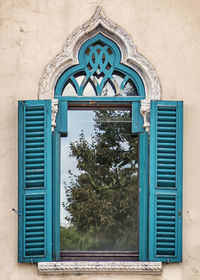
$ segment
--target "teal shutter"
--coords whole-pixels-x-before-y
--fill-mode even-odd
[[[149,257],[150,261],[175,262],[182,262],[182,155],[183,111],[183,103],[180,101],[151,101],[150,130],[150,193],[149,210]]]
[[[19,101],[19,175],[18,179],[19,183],[19,188],[18,192],[19,196],[18,202],[19,216],[19,227],[18,238],[19,242],[18,246],[18,262],[29,262],[50,261],[52,257],[52,214],[51,187],[51,118],[51,100],[38,100],[36,101]]]

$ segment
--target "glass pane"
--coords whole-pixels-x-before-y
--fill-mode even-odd
[[[124,88],[123,94],[125,95],[123,96],[137,96],[137,90],[133,82],[129,79]]]
[[[88,82],[83,92],[83,96],[96,96],[95,89],[96,88],[92,86],[92,83]]]
[[[115,88],[113,83],[112,82],[113,87],[111,86],[111,82],[107,81],[109,82],[106,82],[105,86],[103,88],[101,95],[104,96],[115,96],[115,92],[113,88],[114,87]]]
[[[130,111],[114,110],[73,110],[68,111],[68,137],[61,139],[61,204],[60,208],[61,212],[61,250],[106,251],[138,251],[138,145],[138,138],[131,135],[131,118]]]
[[[62,95],[65,96],[77,96],[77,94],[75,88],[75,87],[71,81],[69,81],[65,87]]]

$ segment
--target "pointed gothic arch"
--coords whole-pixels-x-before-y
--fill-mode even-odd
[[[75,29],[73,33],[68,38],[62,52],[55,57],[47,66],[44,71],[41,78],[39,88],[39,99],[55,99],[55,89],[58,80],[67,69],[78,64],[79,63],[78,58],[79,50],[84,43],[95,36],[101,34],[115,43],[119,48],[121,55],[121,63],[136,72],[143,82],[145,91],[145,96],[141,103],[141,107],[140,111],[144,118],[144,125],[148,130],[149,124],[147,116],[150,110],[150,100],[161,100],[161,89],[159,80],[155,70],[149,61],[140,54],[138,53],[135,45],[132,40],[131,36],[121,27],[114,23],[109,19],[106,16],[102,8],[98,6],[93,16],[83,25]]]

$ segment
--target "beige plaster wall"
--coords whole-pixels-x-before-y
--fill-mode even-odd
[[[0,280],[71,279],[81,279],[96,280],[105,279],[184,280],[195,280],[200,279],[200,166],[199,162],[200,154],[200,131],[199,127],[200,113],[200,0],[77,0],[0,0],[0,94],[1,98],[0,105],[0,238]],[[37,99],[39,80],[45,67],[54,56],[61,51],[67,37],[77,26],[82,24],[92,16],[97,5],[101,5],[110,19],[124,27],[134,40],[139,51],[154,65],[161,82],[163,99],[175,99],[184,100],[184,185],[183,222],[183,264],[170,264],[165,266],[162,276],[147,276],[123,275],[99,276],[94,275],[86,276],[37,276],[37,265],[23,264],[17,264],[17,216],[10,210],[17,207],[17,100],[24,99]]]

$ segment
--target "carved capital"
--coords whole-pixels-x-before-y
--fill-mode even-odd
[[[144,123],[143,127],[144,127],[146,132],[149,132],[150,124],[150,118],[149,120],[150,114],[150,100],[148,100],[144,99],[146,100],[141,100],[141,105],[140,112],[144,119]]]
[[[54,129],[56,126],[56,117],[58,110],[58,101],[57,99],[53,99],[52,101],[51,114],[52,114],[51,116],[52,130],[53,132],[54,130]]]

